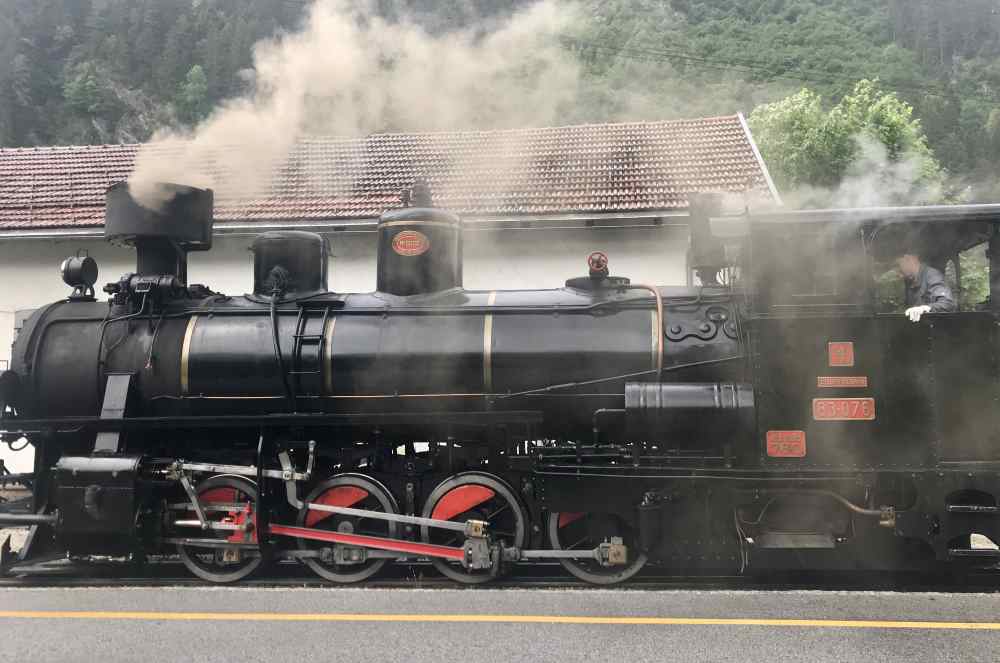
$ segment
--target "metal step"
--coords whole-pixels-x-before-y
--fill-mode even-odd
[[[950,513],[977,514],[986,515],[996,515],[1000,514],[1000,507],[994,506],[972,505],[947,505],[946,510]]]
[[[953,548],[948,551],[950,557],[956,558],[977,559],[1000,559],[1000,550],[991,548]]]
[[[0,514],[9,513],[32,513],[31,507],[32,505],[32,498],[29,494],[28,496],[14,500],[4,501],[0,497]]]
[[[754,538],[755,547],[765,549],[832,549],[836,547],[835,539],[832,535],[824,533],[796,533],[774,532],[765,532]]]
[[[104,569],[113,568],[116,563],[120,563],[125,560],[103,560],[99,562],[91,562],[66,558],[65,553],[59,553],[25,561],[17,560],[6,567],[5,573],[9,575],[36,575],[69,576],[73,575],[94,576]]]

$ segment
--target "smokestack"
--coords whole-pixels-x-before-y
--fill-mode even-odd
[[[714,236],[711,229],[711,217],[720,215],[722,208],[722,195],[717,193],[691,194],[689,212],[690,252],[690,263],[703,285],[718,285],[717,273],[725,266],[725,253],[722,241]]]
[[[173,276],[183,283],[187,282],[187,251],[209,250],[212,244],[213,212],[213,192],[209,189],[202,189],[171,183],[158,184],[165,194],[166,201],[159,210],[153,210],[139,204],[131,195],[127,181],[112,185],[107,191],[104,237],[109,243],[135,247],[137,254],[137,273],[141,275],[156,275]]]

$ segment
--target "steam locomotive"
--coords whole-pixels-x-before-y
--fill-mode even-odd
[[[35,472],[17,479],[32,487],[29,503],[0,505],[0,525],[31,527],[28,541],[17,556],[0,549],[0,568],[21,574],[46,559],[114,557],[140,562],[154,555],[177,554],[192,574],[211,582],[236,582],[280,560],[297,560],[332,583],[358,582],[373,576],[389,562],[430,561],[443,575],[463,583],[485,582],[524,564],[557,562],[581,580],[605,585],[630,579],[649,562],[683,572],[780,568],[913,568],[942,563],[990,566],[1000,551],[971,545],[974,533],[999,541],[1000,449],[997,401],[1000,397],[1000,266],[990,263],[989,299],[975,310],[927,316],[918,325],[880,308],[877,274],[900,247],[918,245],[925,260],[956,274],[971,250],[997,257],[1000,205],[725,214],[718,195],[692,199],[690,261],[701,284],[687,287],[646,286],[611,274],[604,254],[590,255],[587,273],[551,290],[468,291],[462,288],[462,221],[433,205],[426,187],[416,186],[406,206],[379,218],[377,291],[346,294],[328,290],[328,239],[305,231],[266,232],[255,238],[252,293],[231,297],[187,281],[187,253],[211,249],[213,192],[174,184],[161,210],[139,206],[123,182],[107,190],[105,239],[136,248],[137,270],[104,287],[106,302],[95,297],[97,265],[89,256],[66,259],[61,269],[71,295],[35,311],[16,337],[10,369],[0,376],[0,436],[8,442],[25,438],[35,446]]]

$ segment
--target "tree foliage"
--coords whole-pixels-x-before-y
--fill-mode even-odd
[[[207,77],[201,65],[194,65],[187,73],[179,88],[175,103],[177,107],[179,119],[193,125],[207,116],[211,108],[208,94],[209,90]]]
[[[759,147],[780,189],[795,191],[805,188],[827,190],[834,196],[844,193],[844,186],[864,184],[874,194],[877,187],[879,202],[931,201],[943,198],[943,172],[929,147],[920,121],[913,117],[913,108],[894,93],[879,89],[877,81],[862,80],[832,108],[825,110],[820,96],[807,88],[779,101],[758,106],[748,120]],[[818,195],[816,202],[822,204],[836,202]],[[875,201],[851,200],[848,205]]]
[[[98,115],[111,110],[114,106],[113,93],[110,89],[109,83],[110,79],[100,66],[91,61],[86,61],[74,67],[67,77],[63,85],[63,96],[69,109],[78,113],[86,115]]]

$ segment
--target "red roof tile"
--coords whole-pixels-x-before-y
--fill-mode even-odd
[[[691,192],[756,190],[770,196],[767,175],[752,146],[739,115],[689,120],[589,125],[496,131],[374,135],[355,139],[314,137],[301,140],[274,174],[269,194],[253,200],[228,200],[218,195],[215,213],[218,221],[359,219],[374,217],[399,204],[399,192],[421,176],[431,184],[436,204],[470,217],[535,215],[567,213],[606,213],[684,209]],[[0,149],[0,229],[100,226],[103,222],[104,192],[109,185],[128,178],[140,145],[114,145]]]

